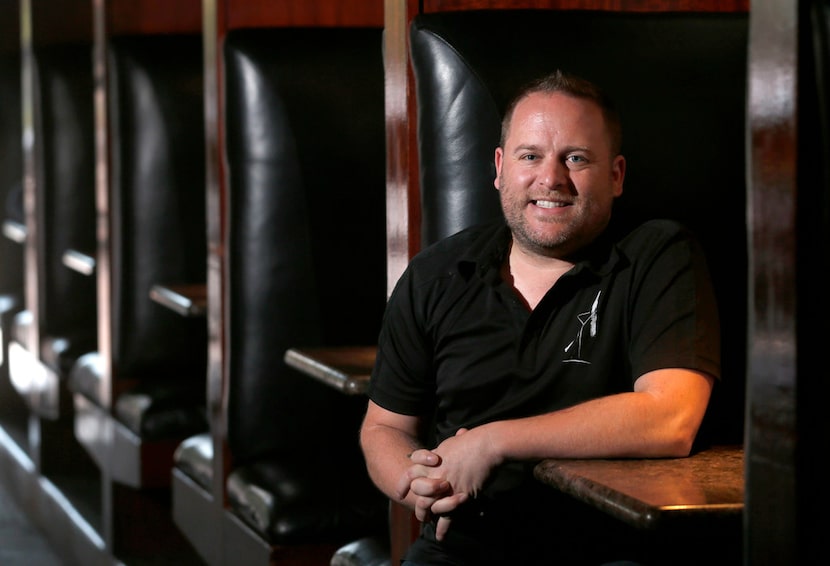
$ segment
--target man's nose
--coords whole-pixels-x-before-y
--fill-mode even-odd
[[[564,186],[568,183],[569,170],[565,164],[557,160],[549,160],[541,169],[538,179],[538,183],[546,188],[551,189]]]

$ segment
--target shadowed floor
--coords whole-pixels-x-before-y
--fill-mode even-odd
[[[51,547],[46,537],[29,521],[27,517],[7,491],[7,487],[0,481],[0,566],[64,566],[68,564],[60,558]]]

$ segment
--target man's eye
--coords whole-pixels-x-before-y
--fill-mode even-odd
[[[538,156],[534,154],[526,154],[521,157],[522,160],[531,161],[538,159]]]
[[[585,162],[585,158],[583,156],[579,155],[570,155],[565,159],[570,163],[575,163],[573,164],[581,163]]]

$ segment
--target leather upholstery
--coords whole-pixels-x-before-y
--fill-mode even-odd
[[[22,179],[23,175],[20,64],[20,53],[3,53],[0,57],[0,121],[0,204],[3,208],[0,218],[14,220],[22,223]],[[0,295],[13,295],[22,296],[23,274],[22,246],[4,237],[0,237]]]
[[[17,51],[0,55],[0,98],[3,102],[0,106],[0,204],[2,212],[0,218],[22,222],[22,134],[20,68],[20,55]],[[8,343],[11,335],[13,316],[23,306],[23,247],[0,234],[0,373],[6,380],[7,370]]]
[[[205,319],[182,317],[148,298],[153,284],[205,283],[206,279],[206,240],[204,130],[201,38],[197,36],[116,37],[110,44],[113,152],[111,212],[112,216],[113,360],[122,375],[144,379],[193,379],[203,383],[205,378],[207,333]]]
[[[205,491],[212,492],[213,464],[213,440],[210,432],[203,432],[189,437],[181,442],[176,449],[174,455],[174,465],[197,483]]]
[[[34,53],[34,77],[37,100],[34,116],[34,125],[41,155],[36,168],[36,197],[38,204],[39,319],[42,361],[63,377],[77,356],[96,348],[97,306],[95,278],[82,275],[63,266],[62,258],[65,251],[72,249],[90,253],[95,249],[95,156],[93,107],[92,48],[89,43],[37,48]]]
[[[385,302],[385,168],[383,78],[380,29],[276,29],[231,31],[225,40],[227,161],[230,183],[229,254],[229,337],[228,444],[233,465],[227,488],[231,507],[272,542],[338,541],[380,526],[385,520],[386,502],[370,484],[357,443],[357,432],[366,400],[351,398],[288,367],[282,359],[287,348],[300,346],[375,344]],[[287,507],[280,502],[289,484],[297,489]]]
[[[204,411],[207,347],[206,319],[184,317],[150,300],[150,289],[155,284],[205,283],[206,277],[206,237],[204,135],[201,37],[197,35],[114,37],[109,45],[112,149],[111,232],[112,348],[115,379],[135,380],[139,384],[113,401],[115,417],[143,439],[177,438],[208,428]],[[81,361],[73,368],[70,387],[99,404],[101,363],[92,356]]]
[[[708,254],[720,302],[723,331],[723,383],[716,390],[701,438],[706,439],[711,424],[719,441],[742,442],[745,354],[747,249],[745,210],[745,126],[747,14],[637,13],[499,10],[419,15],[411,26],[411,51],[417,91],[423,230],[425,244],[454,232],[498,210],[491,163],[500,132],[499,118],[515,88],[528,80],[559,67],[598,81],[618,104],[623,122],[623,150],[628,162],[624,194],[616,203],[615,229],[625,229],[649,217],[675,217],[697,232]]]

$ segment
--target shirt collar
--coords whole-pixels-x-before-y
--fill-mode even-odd
[[[497,283],[501,281],[501,267],[510,249],[511,236],[510,231],[506,224],[502,221],[499,226],[488,232],[489,236],[481,239],[479,245],[469,246],[457,263],[459,273],[467,279],[476,273],[484,280],[490,283]],[[621,254],[616,243],[606,229],[596,240],[580,251],[575,259],[575,265],[567,275],[574,276],[587,271],[601,277],[610,273],[621,260]]]

